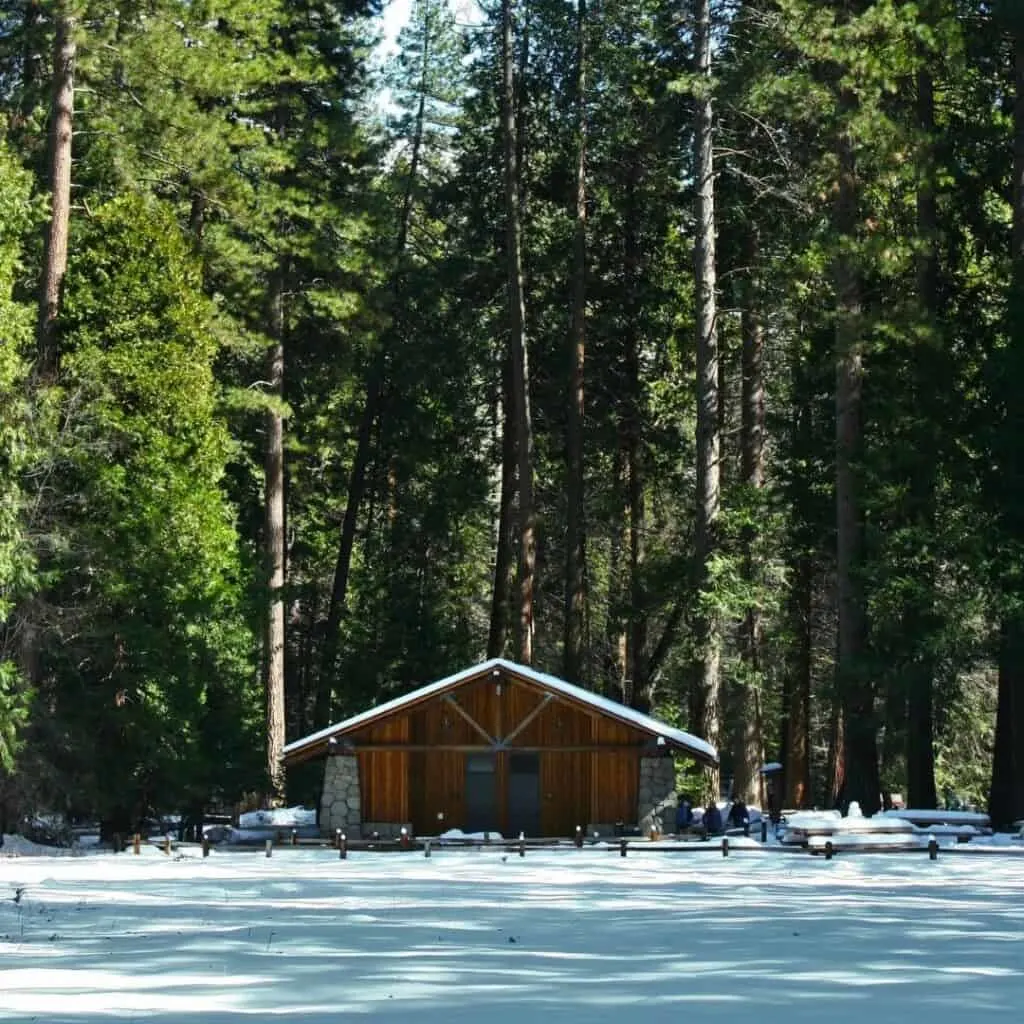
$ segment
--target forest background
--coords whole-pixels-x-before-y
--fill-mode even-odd
[[[529,663],[677,723],[718,745],[723,765],[689,779],[695,795],[725,784],[755,800],[764,759],[782,763],[786,806],[860,804],[869,813],[896,793],[917,807],[957,800],[988,806],[997,825],[1024,818],[1024,170],[1024,3],[975,0],[489,0],[462,26],[443,0],[414,0],[395,55],[375,62],[375,0],[1,0],[0,33],[0,804],[8,818],[39,809],[100,818],[109,831],[151,814],[261,798],[311,799],[316,774],[282,775],[283,742],[492,655]]]

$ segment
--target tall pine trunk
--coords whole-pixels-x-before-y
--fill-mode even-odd
[[[697,193],[695,261],[697,320],[697,492],[695,552],[698,603],[694,616],[696,661],[691,693],[691,729],[717,747],[720,729],[720,627],[716,616],[700,598],[707,593],[710,583],[710,566],[716,547],[716,529],[720,506],[720,461],[717,311],[715,193],[713,147],[713,116],[711,62],[711,21],[710,0],[694,0],[697,87],[694,156]],[[718,766],[704,768],[704,797],[717,797],[719,785]]]
[[[799,469],[793,474],[791,504],[795,525],[790,543],[792,550],[789,566],[792,582],[789,594],[789,623],[794,639],[790,661],[787,666],[783,713],[785,732],[783,742],[785,787],[782,796],[784,807],[803,808],[810,805],[810,718],[813,660],[814,561],[812,555],[811,526],[813,486],[805,470]],[[808,354],[795,352],[793,356],[791,430],[791,445],[796,466],[803,467],[812,464],[814,444],[813,391],[807,366]]]
[[[741,359],[741,465],[742,481],[753,510],[752,524],[760,520],[761,493],[764,487],[765,397],[763,362],[764,335],[761,317],[758,275],[759,247],[755,224],[747,230],[745,252],[748,274],[741,317],[742,350]],[[747,609],[741,628],[740,653],[743,666],[742,678],[737,689],[738,705],[736,741],[734,747],[734,792],[748,802],[762,802],[760,767],[764,758],[762,734],[761,683],[763,655],[763,629],[760,610],[755,604]],[[757,581],[757,526],[751,524],[742,532],[744,578],[756,591]]]
[[[321,664],[314,715],[317,728],[324,728],[329,722],[341,622],[345,611],[351,565],[359,516],[364,499],[373,428],[381,409],[388,348],[386,337],[374,354],[367,372],[364,402],[357,434],[356,450],[349,476],[345,508],[326,619]],[[426,118],[426,104],[432,54],[429,10],[424,6],[419,90],[408,174],[405,183],[395,245],[391,284],[392,312],[397,319],[404,292],[404,263],[411,225],[414,196],[422,155]]]
[[[626,306],[623,330],[624,364],[624,390],[622,416],[620,427],[624,457],[627,520],[625,537],[629,575],[627,606],[628,611],[624,662],[627,694],[630,705],[646,712],[650,710],[652,699],[647,659],[648,621],[648,603],[644,576],[646,524],[645,475],[642,435],[644,401],[640,350],[641,280],[640,201],[641,157],[634,149],[628,163],[625,203],[624,244],[625,300]]]
[[[1010,607],[1004,612],[998,651],[998,699],[989,813],[995,827],[1005,827],[1024,817],[1024,614],[1019,587],[1011,581],[1004,599]],[[1012,366],[1024,364],[1024,326],[1020,320],[1024,308],[1024,20],[1019,16],[1013,34],[1015,69],[1013,164],[1013,215],[1009,329]],[[1003,493],[1012,492],[1016,498],[1024,473],[1018,469],[1021,415],[1014,405],[1003,426],[1006,435],[1002,444],[1009,466],[1002,468],[1012,483]],[[1018,542],[1021,536],[1020,513],[1008,510],[1009,532]]]
[[[587,15],[586,0],[577,0],[577,64],[576,87],[577,154],[574,247],[572,277],[572,311],[567,438],[567,508],[564,649],[564,675],[569,681],[580,682],[583,676],[584,637],[586,618],[586,532],[584,516],[584,450],[583,437],[585,402],[585,326],[587,251],[586,219],[587,215],[586,162],[587,127],[586,106],[586,39]]]
[[[515,412],[512,402],[510,357],[506,354],[502,361],[501,424],[502,452],[499,516],[497,531],[489,633],[487,652],[488,659],[504,656],[508,637],[509,613],[515,574],[513,551],[515,514],[516,478]]]
[[[845,774],[839,790],[840,803],[857,800],[866,815],[879,809],[879,779],[873,686],[865,672],[864,660],[867,631],[865,601],[861,576],[864,558],[864,526],[857,469],[863,446],[862,402],[863,366],[862,311],[861,285],[854,255],[858,214],[858,190],[853,142],[848,124],[842,124],[837,141],[838,180],[832,220],[837,247],[833,268],[836,303],[835,349],[837,596],[837,682],[842,721]],[[851,118],[857,102],[852,94],[843,89],[839,106],[847,119]]]
[[[268,391],[272,401],[265,412],[264,509],[264,532],[263,541],[267,590],[264,630],[264,681],[266,701],[266,764],[272,802],[282,800],[286,791],[282,757],[285,740],[285,610],[284,595],[285,573],[285,512],[283,424],[284,370],[284,297],[285,275],[283,262],[271,274],[268,302],[270,346],[267,368]]]
[[[49,153],[50,211],[41,284],[37,328],[37,373],[44,382],[56,380],[59,370],[58,320],[63,285],[67,267],[70,214],[75,61],[77,56],[74,19],[62,3],[58,8],[55,23]]]
[[[523,664],[532,664],[534,633],[534,594],[536,559],[532,426],[529,396],[529,375],[524,296],[516,118],[515,62],[512,0],[502,0],[502,59],[501,124],[506,232],[506,251],[509,310],[509,353],[511,364],[512,406],[515,412],[519,513],[518,592],[516,630],[518,660]]]
[[[913,356],[918,399],[924,424],[916,449],[917,460],[910,480],[910,503],[914,529],[929,537],[934,532],[938,446],[931,424],[936,420],[925,413],[934,402],[932,364],[938,353],[934,344],[929,343],[941,316],[938,241],[938,213],[935,189],[934,147],[935,125],[934,83],[929,72],[923,68],[917,74],[917,102],[918,126],[925,140],[924,178],[917,193],[917,225],[920,249],[917,264],[917,292],[928,341],[919,341]],[[908,678],[906,737],[907,797],[909,806],[931,808],[937,805],[935,778],[933,692],[935,668],[932,640],[935,630],[935,602],[936,568],[933,558],[926,554],[919,589],[911,595],[906,625],[914,655]]]

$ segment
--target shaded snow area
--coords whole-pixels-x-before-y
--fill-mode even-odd
[[[189,1019],[211,1024],[290,1020],[312,1024],[361,1019],[376,1022],[586,1022],[771,1021],[855,1024],[923,1020],[931,1024],[1016,1018],[1024,1001],[1024,858],[998,854],[861,854],[825,858],[739,849],[724,859],[719,852],[661,853],[636,845],[623,860],[614,848],[516,853],[435,849],[429,860],[418,853],[350,853],[346,861],[329,849],[278,848],[269,860],[259,853],[217,851],[204,861],[193,848],[170,858],[160,853],[0,859],[0,1021],[94,1024],[119,1020],[173,1024]]]

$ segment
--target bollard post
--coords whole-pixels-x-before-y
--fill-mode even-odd
[[[627,840],[623,837],[620,842],[620,856],[624,858],[627,856]]]
[[[425,840],[424,851],[424,855],[427,859],[431,857],[431,841],[429,838]]]
[[[933,861],[937,860],[938,846],[937,839],[933,836],[929,836],[928,847],[929,859]]]
[[[832,860],[834,851],[832,840],[827,840],[825,844],[825,854],[826,860]]]
[[[342,832],[340,828],[337,828],[335,835],[335,847],[340,849]]]
[[[723,836],[721,845],[722,853],[723,857],[728,857],[729,853],[729,841],[727,836]]]
[[[525,857],[525,836],[524,832],[521,832],[519,838],[519,854],[520,858]]]
[[[298,844],[297,830],[292,828],[291,835],[291,846],[297,846]]]
[[[339,850],[339,859],[343,860],[347,858],[347,836],[343,833],[339,833],[339,842],[338,846]]]
[[[265,855],[267,859],[272,857],[273,842],[270,838],[265,841]]]
[[[210,851],[210,842],[208,838],[204,835],[202,839],[202,854],[203,858],[208,858]]]
[[[766,844],[767,840],[767,821],[763,818],[761,821],[761,842]]]
[[[400,831],[400,845],[401,849],[410,849],[410,841],[407,828],[403,826]]]
[[[133,837],[133,855],[140,855],[141,849],[141,837],[140,833],[135,833]]]
[[[750,833],[750,825],[749,818],[744,818],[743,828],[743,832],[744,836],[749,837]]]
[[[583,845],[583,835],[581,826],[577,824],[575,831],[575,837],[574,841],[576,847],[581,849]]]
[[[163,851],[165,855],[169,856],[171,852],[171,839],[169,835],[167,835],[164,840],[163,847]]]

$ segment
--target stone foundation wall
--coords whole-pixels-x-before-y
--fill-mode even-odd
[[[361,824],[361,794],[359,776],[358,760],[355,756],[335,755],[326,757],[319,820],[321,833],[334,833],[338,828],[350,835],[359,835]]]
[[[637,819],[642,835],[648,835],[653,828],[661,832],[675,833],[677,800],[675,770],[675,763],[673,757],[643,757],[640,762],[640,777]]]

